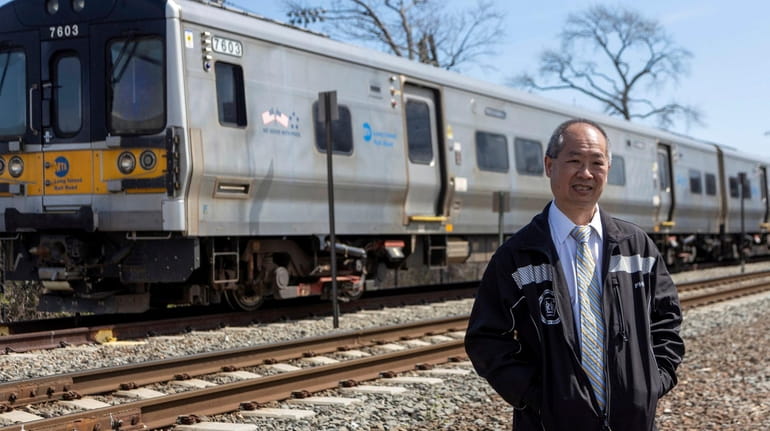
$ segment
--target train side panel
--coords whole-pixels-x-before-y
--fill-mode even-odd
[[[720,184],[717,180],[719,170],[717,153],[715,147],[688,144],[680,142],[673,147],[673,182],[675,202],[674,209],[675,224],[669,231],[673,233],[690,234],[718,233],[720,228]]]
[[[649,232],[653,230],[655,223],[655,204],[658,193],[657,183],[654,179],[655,147],[655,142],[653,138],[641,135],[633,135],[623,130],[613,127],[607,127],[606,131],[611,143],[612,160],[607,184],[600,201],[601,206],[617,217],[635,223]]]
[[[551,198],[548,182],[543,171],[543,156],[550,132],[548,119],[560,121],[559,115],[545,111],[532,111],[508,102],[478,94],[451,89],[446,91],[445,104],[454,108],[446,112],[450,128],[448,132],[449,164],[462,184],[457,184],[451,209],[452,220],[455,232],[483,234],[494,234],[498,232],[499,214],[493,210],[494,195],[500,191],[508,195],[510,210],[504,213],[504,231],[508,233],[516,231],[530,220]]]
[[[316,145],[316,127],[313,107],[319,92],[333,88],[338,90],[339,103],[349,114],[352,137],[348,151],[335,153],[333,163],[338,234],[394,233],[402,231],[403,201],[406,189],[401,105],[391,106],[390,88],[398,89],[399,82],[391,81],[392,73],[351,65],[316,54],[241,36],[237,34],[185,22],[183,31],[194,33],[195,46],[187,49],[186,69],[190,102],[190,125],[199,157],[194,161],[193,182],[198,191],[190,195],[189,218],[197,223],[190,231],[198,235],[292,235],[328,232],[327,168],[326,153]],[[218,119],[216,79],[220,65],[224,74],[227,68],[239,67],[243,73],[246,113],[245,125],[222,124]],[[243,43],[244,54],[240,57],[213,52],[210,71],[203,70],[198,41],[206,32]]]
[[[727,212],[725,229],[725,233],[741,233],[741,174],[745,175],[746,181],[744,189],[745,194],[743,202],[743,220],[745,232],[752,233],[761,231],[764,224],[767,220],[767,197],[763,196],[762,183],[766,182],[760,161],[756,159],[729,149],[722,148],[724,160],[724,176],[726,195]]]

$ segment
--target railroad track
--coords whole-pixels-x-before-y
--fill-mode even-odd
[[[87,316],[77,319],[73,318],[11,323],[0,327],[0,337],[0,352],[9,353],[56,348],[64,346],[103,342],[116,339],[130,339],[143,338],[149,335],[177,334],[197,330],[209,330],[229,326],[243,326],[251,324],[258,318],[263,323],[304,318],[311,316],[328,314],[330,306],[326,303],[314,303],[266,309],[253,313],[240,312],[209,313],[193,308],[187,314],[174,309],[177,314],[168,313],[168,318],[138,321],[134,320],[121,323],[105,323],[109,316]],[[384,307],[437,302],[452,298],[471,298],[475,293],[475,287],[459,285],[450,290],[427,289],[417,292],[401,291],[379,292],[354,302],[340,304],[342,313],[366,309],[379,309]],[[763,278],[770,278],[770,272],[753,272],[700,281],[681,283],[677,286],[682,298],[687,298],[691,291],[705,292],[709,288],[731,285],[742,282],[754,281],[760,284]],[[690,303],[689,299],[682,304],[688,307],[705,304],[734,297],[738,294],[750,294],[763,290],[759,288],[725,294],[723,298],[709,297]],[[119,319],[129,319],[126,315]]]
[[[681,283],[677,284],[677,289],[680,295],[686,292],[694,290],[699,290],[712,287],[730,285],[737,283],[749,281],[755,281],[770,278],[770,271],[758,271],[756,272],[744,273],[708,279]]]
[[[313,392],[338,387],[339,382],[349,380],[357,381],[375,379],[384,372],[399,372],[414,369],[416,365],[447,362],[449,358],[465,355],[461,334],[448,341],[324,365],[155,398],[116,405],[54,418],[25,423],[25,431],[59,431],[110,429],[130,430],[151,429],[173,425],[179,415],[208,415],[237,410],[242,402],[260,403],[289,398],[297,391]],[[236,370],[314,355],[338,351],[342,347],[348,349],[465,330],[467,315],[383,328],[379,328],[221,352],[210,353],[166,360],[15,382],[0,385],[0,407],[5,406],[4,410],[25,405],[113,392],[121,388],[134,388],[173,380],[180,375],[199,376],[230,370]],[[4,430],[22,430],[21,424],[0,428]],[[118,428],[114,426],[119,422],[124,424]]]
[[[766,291],[770,289],[770,273],[766,272],[741,274],[696,282],[687,283],[683,283],[677,286],[679,293],[680,301],[682,308],[686,309],[710,304]]]
[[[415,364],[447,362],[447,358],[464,356],[463,342],[459,337],[446,342],[326,365],[164,396],[156,399],[141,400],[53,418],[4,427],[0,430],[58,431],[110,429],[131,430],[160,428],[173,425],[179,416],[194,415],[208,415],[237,411],[243,403],[251,404],[290,398],[299,391],[317,391],[338,387],[341,381],[349,380],[360,381],[377,378],[384,371],[397,372],[415,369]],[[452,318],[294,341],[125,366],[15,382],[0,385],[0,411],[27,404],[50,402],[54,400],[109,393],[119,388],[135,388],[176,379],[179,375],[200,376],[231,370],[245,369],[263,364],[331,353],[343,347],[347,349],[415,338],[426,335],[462,331],[467,323],[467,315]],[[680,283],[682,306],[687,308],[770,289],[770,274],[743,274],[702,283]]]
[[[244,326],[257,322],[262,323],[301,319],[330,313],[331,305],[327,302],[311,302],[299,300],[252,312],[233,312],[217,313],[193,307],[183,307],[167,310],[164,317],[151,313],[148,318],[141,315],[131,316],[122,315],[112,316],[107,315],[41,320],[0,324],[0,354],[14,352],[19,353],[74,345],[103,342],[116,339],[134,339],[160,335],[171,335],[197,330],[211,330],[223,327]],[[370,309],[441,302],[451,299],[473,298],[477,285],[458,284],[440,289],[431,286],[416,290],[400,289],[372,292],[363,298],[352,302],[340,303],[340,310],[344,313]]]

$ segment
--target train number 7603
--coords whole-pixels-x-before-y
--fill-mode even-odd
[[[79,35],[79,27],[76,23],[72,25],[68,25],[54,26],[49,27],[50,35],[51,39],[57,38],[74,37]]]

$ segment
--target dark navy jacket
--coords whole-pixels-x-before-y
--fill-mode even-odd
[[[542,430],[585,430],[648,431],[655,429],[654,418],[658,399],[676,384],[676,369],[684,356],[684,344],[678,333],[682,317],[676,288],[655,245],[638,226],[611,217],[601,210],[604,254],[602,269],[607,379],[607,414],[600,412],[587,377],[580,364],[580,349],[567,287],[556,250],[552,242],[548,220],[549,204],[544,211],[502,245],[491,259],[484,275],[475,301],[465,339],[466,350],[476,369],[507,402],[514,406],[515,431]]]

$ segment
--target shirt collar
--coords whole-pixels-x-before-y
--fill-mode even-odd
[[[553,200],[549,213],[549,221],[556,239],[561,243],[567,240],[575,226],[578,226],[573,222],[559,209]],[[588,225],[592,227],[594,231],[598,236],[600,242],[603,241],[603,233],[599,208],[597,203],[596,209],[592,218]]]

